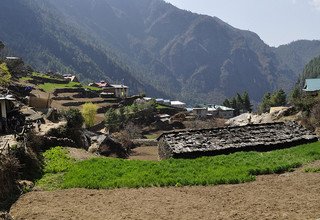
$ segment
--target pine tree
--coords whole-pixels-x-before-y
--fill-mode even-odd
[[[252,107],[249,96],[248,92],[245,91],[242,98],[243,100],[243,110],[250,112],[252,111]]]
[[[223,106],[230,107],[231,107],[230,101],[227,99],[225,99],[224,103],[223,101]]]

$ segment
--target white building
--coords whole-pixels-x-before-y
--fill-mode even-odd
[[[178,108],[186,108],[186,103],[185,103],[178,101],[171,101],[171,106]]]

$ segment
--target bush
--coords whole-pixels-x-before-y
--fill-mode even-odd
[[[4,63],[0,64],[0,84],[1,86],[5,86],[9,84],[11,80],[11,74],[6,64],[7,63]]]
[[[98,109],[97,105],[96,105],[92,103],[85,103],[82,108],[82,112],[81,112],[84,119],[84,120],[86,127],[91,127],[93,126],[95,122],[95,118],[97,113],[97,109]]]
[[[0,155],[0,206],[0,210],[7,208],[6,206],[14,199],[14,195],[19,192],[17,185],[17,183],[20,165],[18,160],[12,155]]]
[[[70,128],[81,128],[84,122],[84,119],[80,111],[80,110],[72,108],[68,110],[64,113],[64,115],[67,121],[67,127]]]

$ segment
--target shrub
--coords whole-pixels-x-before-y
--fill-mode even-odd
[[[13,198],[15,194],[19,192],[16,181],[17,181],[19,175],[18,174],[20,166],[19,161],[12,155],[0,155],[0,206],[0,210],[6,208],[7,204],[11,202],[14,198]]]
[[[68,110],[64,113],[64,115],[67,121],[67,127],[70,128],[81,128],[84,122],[84,119],[80,111],[80,110],[72,108]]]
[[[11,74],[6,64],[7,63],[4,63],[0,64],[0,84],[1,86],[5,86],[9,84],[11,80]]]
[[[95,122],[95,118],[97,113],[97,109],[98,109],[97,105],[96,105],[92,103],[85,103],[82,108],[82,112],[81,112],[84,119],[84,120],[86,127],[91,127],[93,126]]]

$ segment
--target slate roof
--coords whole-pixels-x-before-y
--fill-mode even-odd
[[[244,150],[270,150],[294,146],[298,144],[313,142],[318,140],[314,133],[295,123],[273,123],[269,124],[263,124],[232,127],[197,130],[189,130],[163,133],[159,138],[160,158],[167,158],[171,157],[176,158],[185,158],[202,155],[213,155],[221,153],[227,153]]]

